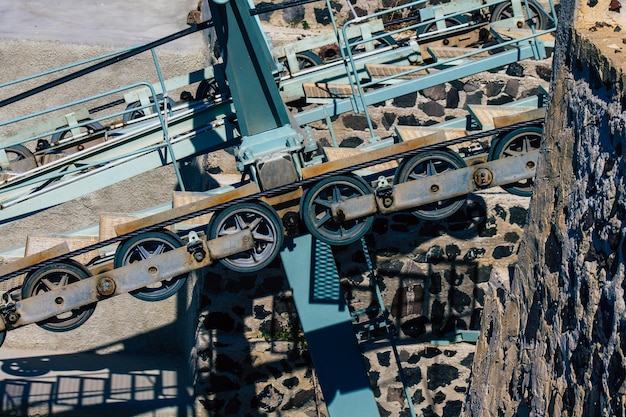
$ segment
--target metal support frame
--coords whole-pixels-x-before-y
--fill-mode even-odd
[[[341,294],[339,277],[330,246],[313,238],[309,235],[304,235],[285,242],[281,255],[284,270],[292,290],[294,300],[330,417],[380,417],[378,409],[361,356],[360,350],[353,330],[350,314]]]
[[[10,316],[17,319],[11,322],[5,317],[0,318],[0,332],[45,320],[63,313],[115,296],[136,290],[157,282],[173,278],[212,264],[215,260],[229,256],[252,248],[254,243],[250,230],[245,230],[234,234],[221,237],[208,241],[195,239],[190,246],[183,247],[119,268],[46,292],[16,302]]]

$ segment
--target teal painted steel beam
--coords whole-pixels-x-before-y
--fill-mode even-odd
[[[26,193],[14,201],[10,202],[0,210],[0,225],[7,224],[47,208],[60,204],[102,188],[162,166],[172,163],[171,156],[162,149],[132,156],[121,160],[116,163],[112,162],[102,168],[91,170],[81,175],[50,183],[45,192],[38,192],[30,195]],[[177,158],[183,158],[224,148],[227,144],[230,136],[225,128],[221,126],[207,131],[199,135],[185,139],[173,141],[172,147]]]
[[[351,316],[341,294],[339,277],[330,246],[314,239],[309,234],[285,241],[281,256],[283,267],[291,287],[298,314],[324,397],[330,417],[380,417],[351,321]]]
[[[482,72],[533,57],[533,52],[531,46],[523,46],[518,48],[498,53],[488,57],[474,60],[468,60],[462,65],[445,68],[431,74],[425,75],[415,79],[396,84],[389,85],[363,94],[364,104],[368,106],[398,97],[406,94]],[[353,102],[351,98],[340,99],[294,115],[296,121],[300,126],[324,119],[328,116],[333,117],[353,110]]]

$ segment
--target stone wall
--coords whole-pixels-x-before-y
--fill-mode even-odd
[[[488,288],[487,282],[494,266],[504,270],[515,264],[527,213],[528,200],[494,189],[471,196],[463,210],[447,221],[425,223],[407,213],[377,218],[373,232],[367,237],[368,249],[373,258],[375,278],[397,336],[397,350],[419,414],[450,417],[459,415],[467,390],[474,349],[471,343],[447,344],[447,336],[456,330],[478,330]],[[191,358],[197,377],[196,388],[198,415],[224,416],[241,415],[310,416],[325,415],[325,409],[282,269],[277,262],[257,276],[236,274],[219,267],[206,269],[198,289],[201,309],[197,319],[196,344]],[[501,104],[537,93],[540,87],[547,88],[551,61],[537,63],[525,62],[397,98],[375,108],[372,112],[378,137],[388,137],[396,124],[425,125],[464,115],[466,104]],[[36,229],[37,224],[56,224],[52,219],[69,218],[73,225],[58,225],[60,231],[95,222],[100,211],[131,211],[139,203],[123,198],[123,191],[142,189],[146,191],[145,201],[163,202],[173,185],[171,173],[153,173],[119,185],[100,194],[86,197],[47,212],[46,217],[29,220],[11,229],[22,240],[26,230]],[[393,353],[389,345],[368,346],[364,358],[382,416],[405,416],[407,412]],[[374,297],[370,288],[371,278],[360,243],[338,250],[336,254],[347,299],[354,310],[369,305]],[[191,314],[187,308],[193,289],[188,288],[175,312],[167,312],[167,330],[141,339],[137,350],[154,349],[158,342],[168,347],[177,343],[180,322],[172,323],[170,319],[184,310],[186,321]],[[334,121],[334,127],[344,146],[353,147],[367,139],[362,116],[346,115]],[[222,161],[209,154],[201,165],[209,174],[224,167]],[[94,319],[94,327],[81,329],[85,343],[101,329]],[[315,126],[319,139],[331,143],[325,126],[321,123]],[[134,301],[129,295],[112,309],[127,309]],[[115,79],[118,74],[107,74],[104,81],[90,83],[111,85],[106,80]],[[140,305],[137,317],[151,318]],[[80,56],[58,53],[70,62]],[[156,182],[167,184],[164,191],[151,186]],[[67,208],[76,206],[76,213],[90,212],[83,218]],[[125,330],[134,331],[132,317]],[[22,340],[29,338],[33,332],[23,332]],[[142,71],[134,68],[126,71],[132,75]],[[175,65],[165,71],[180,71]],[[53,104],[59,97],[49,97]],[[119,338],[113,330],[107,333]]]
[[[474,343],[449,343],[449,335],[460,330],[478,330],[490,273],[494,264],[505,269],[515,264],[526,218],[528,199],[511,195],[497,188],[470,196],[465,208],[447,221],[425,222],[408,213],[377,217],[373,231],[366,239],[375,277],[370,274],[361,242],[334,249],[346,299],[351,310],[357,310],[377,303],[372,284],[378,285],[395,334],[396,347],[416,410],[422,415],[453,417],[459,415],[466,393],[474,351]],[[199,412],[212,416],[228,416],[238,409],[238,415],[299,416],[327,415],[324,406],[285,276],[278,261],[258,274],[237,274],[218,266],[205,270],[200,302],[202,306],[197,337],[197,390]],[[392,345],[380,342],[363,344],[365,363],[382,416],[405,416],[408,410]]]
[[[498,188],[472,195],[462,210],[446,221],[425,222],[407,213],[377,217],[373,232],[367,236],[368,249],[372,257],[376,283],[379,287],[395,333],[397,353],[418,415],[449,417],[460,415],[467,393],[475,345],[467,342],[448,343],[449,334],[462,330],[479,330],[490,276],[494,270],[508,270],[515,264],[527,216],[528,199],[511,195]],[[255,275],[236,274],[218,266],[205,271],[196,349],[197,377],[196,391],[198,414],[214,416],[312,416],[327,415],[286,280],[279,262]],[[504,104],[548,90],[551,71],[551,58],[543,61],[525,61],[399,97],[370,109],[377,137],[390,137],[396,125],[427,125],[466,115],[466,106],[472,104]],[[379,408],[381,416],[409,416],[392,345],[380,343],[364,345],[363,357]],[[371,279],[360,242],[334,250],[347,302],[354,311],[376,302]],[[368,140],[367,123],[362,115],[345,114],[332,121],[341,147],[354,147]],[[327,146],[332,143],[325,123],[313,124],[318,139]],[[282,25],[276,12],[268,22]]]
[[[512,277],[504,270],[492,276],[482,324],[484,331],[477,347],[468,400],[467,415],[476,416],[554,415],[565,416],[622,416],[626,411],[623,395],[626,391],[624,359],[626,355],[624,280],[626,217],[624,146],[626,141],[624,54],[624,37],[625,17],[619,13],[619,2],[601,2],[564,1],[557,40],[552,96],[534,193],[529,210],[529,223],[520,248],[518,265]]]

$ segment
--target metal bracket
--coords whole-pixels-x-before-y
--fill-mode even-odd
[[[385,176],[379,176],[376,183],[375,190],[376,195],[378,199],[380,199],[384,207],[390,207],[393,203],[393,187]]]
[[[206,256],[206,252],[204,249],[203,241],[199,238],[198,234],[194,231],[190,231],[188,235],[188,240],[187,249],[188,253],[193,254],[194,259],[198,262],[202,262]]]

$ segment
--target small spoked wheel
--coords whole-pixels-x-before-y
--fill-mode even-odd
[[[422,153],[403,161],[397,170],[394,182],[397,184],[418,179],[436,175],[462,168],[466,166],[465,161],[455,152],[447,150],[435,150]],[[444,219],[452,215],[465,204],[465,196],[460,196],[442,200],[421,206],[416,210],[412,212],[415,216],[422,219],[431,221]]]
[[[422,36],[427,35],[438,30],[436,23],[431,23],[427,25],[418,28],[418,36]],[[445,28],[452,28],[460,26],[464,23],[460,18],[452,18],[454,17],[445,19]]]
[[[92,134],[97,131],[103,130],[104,128],[100,123],[96,122],[91,122],[90,119],[80,120],[80,124],[87,123],[82,126],[78,128],[80,136],[87,136]],[[57,145],[64,140],[73,139],[73,134],[70,128],[59,128],[51,137],[50,142],[53,145]]]
[[[374,219],[373,215],[358,219],[343,221],[333,217],[331,207],[333,203],[338,203],[356,197],[371,194],[372,190],[366,182],[360,177],[347,175],[329,177],[317,183],[306,192],[301,201],[301,216],[309,232],[316,238],[331,245],[347,245],[360,239],[371,229]]]
[[[154,231],[133,237],[123,242],[116,251],[114,258],[114,266],[117,268],[153,257],[183,246],[184,242],[175,234],[166,230]],[[182,275],[158,282],[131,292],[130,294],[139,299],[145,301],[160,301],[170,297],[174,294],[184,285],[187,275]]]
[[[312,51],[304,51],[296,53],[296,59],[298,67],[297,69],[290,69],[286,58],[282,58],[281,62],[289,73],[293,74],[303,70],[315,67],[324,64],[323,60],[315,53]]]
[[[195,100],[203,100],[214,101],[219,93],[219,86],[216,80],[213,78],[211,79],[206,79],[201,81],[196,91]]]
[[[90,277],[91,275],[89,271],[79,263],[71,261],[57,262],[47,265],[28,275],[25,279],[22,286],[22,298],[32,297],[42,293],[57,289]],[[38,323],[39,326],[46,330],[56,332],[62,332],[74,329],[86,322],[93,312],[95,308],[95,304],[92,304],[61,314]]]
[[[381,49],[386,47],[395,46],[396,44],[394,38],[389,35],[386,35],[373,41],[372,40],[374,49]],[[357,45],[352,48],[352,53],[355,54],[366,52],[366,46],[365,42]],[[351,42],[359,42],[364,39],[361,37],[357,37]],[[377,33],[374,33],[373,36],[378,36],[382,34],[381,32]]]
[[[140,102],[133,102],[128,105],[125,110],[123,117],[123,122],[128,122],[145,117],[147,115],[145,109]],[[153,105],[151,109],[153,114],[159,111],[163,111],[163,96],[158,94],[157,99],[158,100],[157,105]],[[176,102],[170,98],[168,98],[168,109],[170,109],[176,105]],[[152,104],[154,102],[151,100]]]
[[[489,160],[493,160],[522,155],[530,151],[539,149],[541,143],[542,133],[542,129],[538,127],[525,127],[511,132],[495,140],[490,149]],[[532,188],[534,184],[534,180],[531,178],[502,186],[503,189],[512,194],[525,197],[530,197],[532,193]]]
[[[207,227],[207,236],[212,239],[246,230],[250,230],[255,244],[252,249],[221,259],[219,263],[232,270],[238,272],[254,272],[260,270],[270,264],[278,254],[282,247],[284,233],[280,217],[272,207],[262,202],[247,202],[227,208],[217,214],[212,218]]]
[[[531,22],[536,30],[544,30],[548,28],[548,19],[542,11],[539,6],[532,2],[528,2],[528,11],[525,5],[526,4],[522,3],[523,19],[526,22]],[[490,21],[493,22],[514,17],[513,7],[511,1],[501,3],[494,7],[491,12]],[[528,13],[529,10],[530,16]]]
[[[18,144],[4,148],[6,155],[8,161],[10,165],[18,161],[26,160],[28,161],[21,162],[19,168],[18,168],[20,172],[24,172],[33,169],[37,167],[37,163],[34,155],[29,149],[22,145]],[[13,170],[13,167],[9,166],[9,170]],[[0,170],[2,170],[1,166]]]

